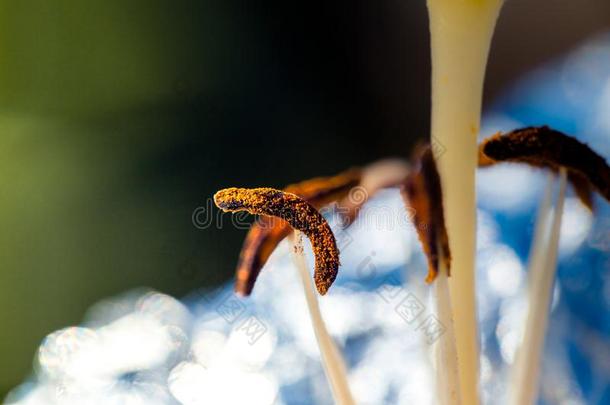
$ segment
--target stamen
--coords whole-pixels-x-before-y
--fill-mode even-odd
[[[236,279],[235,292],[245,296],[250,295],[260,271],[281,241],[291,233],[291,226],[281,218],[261,216],[251,227],[244,241],[236,271]],[[318,209],[345,196],[349,191],[360,182],[361,173],[360,169],[351,169],[331,177],[320,177],[287,186],[284,191],[297,195]]]
[[[439,270],[439,260],[443,260],[446,265],[448,275],[450,275],[451,256],[445,224],[443,208],[441,182],[430,146],[417,148],[414,170],[409,174],[401,191],[406,204],[414,209],[414,222],[417,233],[428,261],[428,274],[425,282],[431,283],[436,277]]]
[[[342,198],[354,187],[360,183],[362,175],[362,171],[356,168],[352,168],[334,176],[328,177],[319,177],[308,180],[285,187],[284,191],[297,195],[316,207],[321,207]]]
[[[409,172],[409,166],[403,160],[395,159],[384,159],[366,166],[362,171],[361,180],[357,187],[352,189],[339,203],[339,205],[344,227],[351,225],[358,215],[363,205],[373,196],[379,191],[386,188],[401,186]]]
[[[267,261],[277,246],[284,238],[290,234],[291,228],[289,224],[280,218],[261,216],[252,225],[244,241],[237,266],[236,275],[235,292],[245,296],[250,295],[260,271]]]
[[[286,221],[294,228],[301,231],[310,239],[315,257],[314,281],[318,291],[322,296],[326,293],[337,276],[339,264],[339,254],[334,236],[327,222],[315,208],[297,195],[270,188],[256,188],[252,189],[238,188],[230,188],[221,190],[214,195],[214,200],[217,206],[224,211],[233,212],[246,211],[252,214],[257,214],[278,217]]]
[[[479,146],[479,166],[485,167],[502,162],[517,162],[529,164],[533,166],[547,168],[557,172],[563,167],[567,170],[568,177],[578,196],[585,205],[592,209],[591,189],[596,189],[606,200],[610,201],[610,168],[604,159],[588,146],[574,138],[545,126],[541,127],[529,127],[512,131],[503,135],[499,133],[484,140]]]

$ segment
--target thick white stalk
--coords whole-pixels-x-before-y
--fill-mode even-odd
[[[479,351],[475,295],[475,254],[476,232],[475,172],[477,165],[477,137],[479,130],[483,83],[488,52],[496,20],[502,5],[502,0],[428,0],[430,22],[432,66],[432,104],[431,141],[435,150],[442,183],[445,215],[453,259],[449,285],[452,299],[456,304],[453,309],[462,404],[474,405],[479,404],[478,385]]]
[[[299,231],[294,231],[290,238],[294,245],[292,251],[293,259],[301,280],[312,324],[321,355],[322,364],[329,382],[335,403],[341,405],[354,405],[355,402],[350,391],[347,379],[347,372],[344,360],[342,356],[328,332],[320,311],[316,295],[303,251],[302,237]]]
[[[461,405],[458,364],[455,337],[454,324],[452,314],[452,305],[448,282],[448,277],[445,263],[441,259],[439,273],[434,283],[433,290],[438,320],[445,329],[444,333],[437,340],[434,347],[435,353],[436,382],[437,396],[439,405]]]
[[[532,405],[536,403],[542,354],[547,328],[556,271],[557,257],[567,178],[566,171],[562,168],[560,172],[559,190],[556,203],[552,211],[552,223],[549,231],[548,227],[551,211],[549,204],[550,198],[546,197],[538,215],[535,236],[533,243],[529,268],[528,303],[528,310],[523,338],[513,366],[511,377],[509,404],[514,405]]]

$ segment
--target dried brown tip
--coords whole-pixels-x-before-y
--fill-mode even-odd
[[[344,226],[348,226],[353,223],[363,205],[379,191],[386,188],[399,186],[403,184],[409,172],[409,166],[405,161],[398,159],[384,159],[366,166],[362,171],[361,179],[358,187],[351,189],[349,193],[339,202],[340,212]]]
[[[540,127],[529,127],[512,131],[503,135],[499,133],[484,140],[479,146],[479,166],[487,166],[501,162],[515,162],[524,163],[557,171],[562,167],[567,169],[568,177],[578,196],[585,205],[592,209],[592,202],[591,193],[592,189],[597,190],[606,200],[610,201],[610,168],[603,157],[599,155],[588,146],[574,138],[546,126]]]
[[[313,206],[294,194],[270,188],[256,188],[252,189],[238,188],[229,188],[221,190],[214,195],[215,204],[221,209],[229,212],[246,211],[252,214],[257,214],[282,218],[294,228],[302,232],[310,239],[314,253],[315,261],[314,282],[319,293],[324,296],[337,276],[339,264],[339,254],[334,236],[327,222],[323,217]]]
[[[262,216],[251,227],[244,241],[236,271],[235,293],[246,296],[250,295],[260,271],[281,241],[291,233],[291,227],[287,222],[279,218]],[[297,195],[315,207],[320,208],[344,196],[355,186],[360,183],[361,173],[360,169],[351,169],[330,177],[320,177],[287,186],[284,191],[290,192]]]
[[[430,283],[437,277],[439,266],[439,260],[443,260],[450,276],[451,257],[444,217],[441,182],[430,146],[419,147],[416,153],[415,165],[412,172],[408,175],[401,191],[406,204],[414,210],[414,222],[417,233],[428,261],[428,274],[425,282]]]

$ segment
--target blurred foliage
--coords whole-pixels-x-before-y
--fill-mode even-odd
[[[200,89],[214,82],[215,68],[212,64],[222,62],[213,54],[224,46],[219,30],[232,31],[231,21],[214,14],[218,9],[209,7],[203,12],[206,2],[176,1],[78,1],[62,0],[50,2],[42,0],[25,0],[17,2],[2,1],[2,26],[0,30],[0,85],[3,90],[0,96],[0,102],[4,108],[35,113],[56,113],[73,116],[111,111],[173,96],[183,86],[193,90]],[[198,42],[197,53],[193,53],[192,41],[195,36]]]
[[[0,109],[0,225],[1,265],[0,278],[0,397],[30,369],[33,352],[44,335],[57,328],[78,321],[86,307],[99,298],[137,285],[149,285],[177,294],[203,284],[219,283],[228,272],[207,270],[219,266],[218,256],[204,257],[209,250],[196,250],[197,246],[215,243],[208,233],[199,232],[190,224],[192,209],[204,200],[197,184],[186,184],[179,176],[180,167],[165,176],[161,161],[186,134],[175,132],[179,124],[165,105],[178,103],[218,81],[218,57],[209,55],[224,47],[222,30],[232,31],[231,22],[211,12],[223,10],[209,7],[203,12],[204,2],[122,1],[58,1],[27,0],[0,3]]]

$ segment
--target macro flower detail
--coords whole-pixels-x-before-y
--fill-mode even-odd
[[[282,218],[294,228],[302,232],[310,239],[315,257],[314,282],[319,293],[324,296],[337,276],[339,264],[339,253],[334,236],[330,227],[324,218],[311,204],[294,194],[271,188],[228,188],[218,191],[214,196],[215,204],[224,211],[229,212],[246,211],[252,214],[259,214]]]
[[[279,243],[290,234],[291,230],[290,224],[281,218],[261,215],[251,227],[245,239],[241,250],[237,267],[235,289],[236,293],[246,296],[251,293],[259,273]],[[284,191],[297,195],[314,207],[319,209],[328,204],[345,196],[360,180],[360,169],[350,169],[334,176],[328,177],[319,177],[287,186]]]
[[[432,283],[438,274],[439,266],[439,260],[444,260],[449,276],[451,257],[443,210],[441,182],[430,146],[417,148],[413,171],[408,175],[401,191],[405,204],[410,205],[414,210],[414,224],[428,262],[428,274],[425,282]]]
[[[597,190],[606,200],[610,201],[610,168],[604,159],[587,145],[570,136],[566,135],[547,126],[519,128],[506,134],[498,133],[484,140],[479,146],[479,167],[486,167],[502,162],[511,162],[526,163],[536,167],[547,168],[557,173],[561,167],[567,169],[568,178],[583,204],[592,209],[592,190]]]
[[[366,166],[362,171],[360,183],[346,196],[339,202],[340,212],[345,227],[351,225],[358,215],[363,205],[378,192],[383,189],[399,186],[403,184],[410,169],[408,164],[404,160],[398,159],[384,159],[372,163]]]
[[[299,196],[318,210],[336,201],[340,208],[339,213],[345,226],[351,225],[366,202],[382,189],[398,186],[403,183],[409,171],[409,167],[405,161],[398,159],[385,159],[373,163],[363,168],[352,168],[335,175],[326,177],[318,177],[289,185],[283,191]],[[291,230],[290,224],[280,218],[261,215],[252,225],[244,241],[240,254],[236,272],[235,292],[244,296],[250,295],[261,270],[279,243],[290,234]]]

